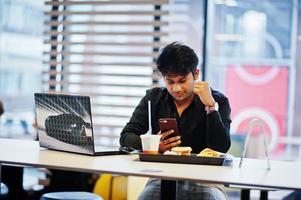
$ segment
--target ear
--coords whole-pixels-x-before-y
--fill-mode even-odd
[[[194,80],[198,80],[200,74],[200,70],[198,69],[196,69],[194,75]]]

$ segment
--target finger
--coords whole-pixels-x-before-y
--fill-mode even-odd
[[[168,150],[172,149],[172,148],[177,146],[181,144],[181,142],[179,139],[178,141],[171,143],[168,144]]]
[[[202,87],[198,84],[195,84],[194,87],[195,88],[199,88]]]
[[[172,149],[172,148],[177,146],[181,144],[181,142],[179,139],[178,141],[171,143],[167,144],[163,142],[160,142],[159,150],[162,154],[163,153],[168,150]]]
[[[162,141],[165,142],[167,144],[175,142],[180,140],[180,136],[177,136],[169,138],[165,140]]]
[[[161,134],[164,140],[164,138],[165,138],[174,132],[174,130],[172,129],[170,130],[169,130],[165,132],[164,132]]]
[[[194,87],[193,92],[197,94],[200,93],[200,90],[196,88],[195,89]]]
[[[199,84],[194,84],[195,87],[202,89],[209,88],[210,87],[208,83],[197,83]]]
[[[202,82],[197,82],[193,85],[200,86],[200,87],[206,85],[206,83],[201,81]]]
[[[199,85],[203,83],[205,81],[197,81],[194,83]]]
[[[192,90],[200,92],[204,91],[204,88],[200,87],[196,87],[198,86],[194,87],[194,89]]]

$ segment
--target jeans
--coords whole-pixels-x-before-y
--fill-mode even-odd
[[[196,200],[200,199],[205,200],[226,200],[227,198],[225,193],[221,188],[223,187],[217,187],[214,185],[199,184],[197,183],[185,181],[178,181],[177,188],[177,196],[176,194],[177,200]],[[139,200],[156,200],[160,199],[161,180],[157,179],[150,179],[146,185],[143,191],[140,195],[138,199]]]

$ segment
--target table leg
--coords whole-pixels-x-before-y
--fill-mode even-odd
[[[250,200],[250,190],[248,189],[242,189],[241,192],[241,196],[240,194],[241,200]]]
[[[268,200],[268,191],[260,191],[260,200]]]
[[[176,193],[177,181],[163,180],[161,180],[161,200],[167,200],[165,199],[171,200],[175,200],[176,198]]]
[[[0,164],[0,196],[1,194],[1,179],[2,181],[1,176],[1,161]]]

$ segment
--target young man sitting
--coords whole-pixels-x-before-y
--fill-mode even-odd
[[[148,90],[133,113],[130,120],[121,132],[120,141],[121,146],[132,147],[137,149],[141,149],[141,144],[140,135],[145,134],[148,130],[148,100],[151,100],[152,114],[152,133],[161,135],[162,139],[158,150],[162,153],[176,146],[187,146],[191,147],[193,153],[198,153],[207,148],[222,152],[227,152],[231,145],[229,133],[231,120],[230,117],[230,106],[227,98],[219,92],[211,89],[208,83],[203,81],[198,81],[200,72],[197,68],[198,62],[198,58],[195,53],[190,47],[177,43],[171,43],[164,48],[156,61],[158,69],[163,76],[166,88],[155,88]],[[182,181],[178,181],[177,190],[177,199],[226,199],[226,196],[221,185],[212,185]],[[160,199],[160,187],[161,181],[157,179],[151,179],[138,199]],[[171,130],[164,132],[160,131],[158,120],[161,118],[176,118],[180,135],[166,139],[164,139],[174,132]]]

